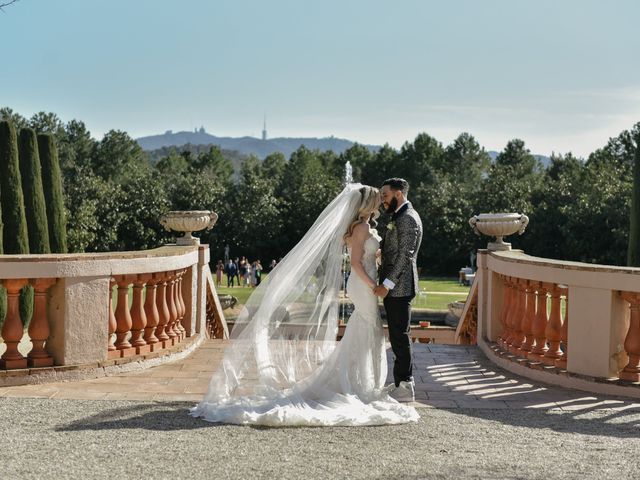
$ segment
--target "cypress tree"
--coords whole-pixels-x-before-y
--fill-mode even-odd
[[[2,207],[2,219],[4,224],[3,235],[3,241],[4,253],[11,254],[29,254],[29,248],[28,237],[21,178],[19,166],[18,144],[15,130],[11,122],[4,120],[0,122],[0,203]],[[20,305],[21,317],[26,325],[30,321],[33,305],[33,291],[31,287],[25,287],[22,292]]]
[[[636,135],[635,141],[636,145],[634,157],[633,174],[633,181],[632,200],[630,218],[630,226],[628,250],[628,258],[627,260],[628,266],[640,267],[640,130]]]
[[[6,290],[0,284],[0,330],[3,324],[6,313]],[[3,248],[2,237],[3,227],[1,209],[1,201],[0,203],[0,255],[3,254]],[[0,143],[0,151],[3,147]],[[0,155],[2,155],[1,151]]]
[[[4,254],[29,254],[28,237],[20,172],[17,139],[16,132],[11,122],[6,121],[0,121],[0,202],[2,206],[2,218],[4,226],[3,233],[3,240]]]
[[[42,170],[42,181],[46,205],[48,224],[49,239],[51,252],[56,253],[67,253],[66,228],[66,223],[64,205],[64,199],[62,187],[62,180],[57,151],[55,141],[53,136],[49,134],[39,134],[37,138]]]
[[[22,187],[24,195],[25,209],[28,232],[29,252],[33,254],[41,254],[50,253],[48,227],[39,156],[35,130],[29,128],[25,128],[20,131],[18,139],[20,170],[22,181]]]

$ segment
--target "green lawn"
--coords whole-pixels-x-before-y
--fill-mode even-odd
[[[447,310],[447,304],[457,300],[465,300],[470,287],[458,285],[457,279],[453,278],[447,278],[435,277],[420,280],[420,290],[432,292],[460,293],[460,295],[441,294],[432,293],[426,294],[421,294],[416,297],[413,304],[414,308],[437,310]],[[222,286],[216,289],[221,296],[227,294],[235,296],[238,300],[239,304],[244,304],[253,290],[253,288],[247,287],[226,287],[226,281],[224,281]]]
[[[419,295],[414,299],[413,306],[414,309],[419,309],[440,310],[444,311],[448,309],[447,305],[452,302],[458,300],[462,301],[466,300],[467,294],[462,292],[459,296],[436,294]]]
[[[248,298],[250,294],[255,290],[250,287],[233,287],[229,288],[225,286],[221,286],[216,288],[219,295],[230,295],[235,296],[240,304],[244,304]]]
[[[421,291],[422,290],[437,292],[456,292],[467,293],[470,287],[461,285],[459,285],[457,278],[429,277],[426,278],[419,281]]]

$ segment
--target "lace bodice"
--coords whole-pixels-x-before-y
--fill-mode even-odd
[[[362,263],[365,270],[370,277],[375,278],[377,274],[376,257],[376,253],[380,247],[381,238],[374,229],[370,229],[370,236],[365,241],[363,251]],[[351,256],[351,249],[349,246],[348,251]]]

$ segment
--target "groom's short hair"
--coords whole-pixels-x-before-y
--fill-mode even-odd
[[[401,178],[393,177],[395,178],[390,178],[384,181],[382,185],[383,186],[387,185],[393,190],[401,191],[406,197],[409,189],[409,183],[405,179]]]

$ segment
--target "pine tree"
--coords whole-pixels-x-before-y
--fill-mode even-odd
[[[57,151],[54,136],[47,134],[39,134],[37,138],[42,170],[42,179],[47,213],[50,248],[52,253],[67,253],[66,224],[64,205],[64,199],[62,187],[62,180]]]
[[[633,181],[632,200],[630,218],[630,226],[627,262],[629,266],[640,267],[640,131],[636,136],[636,143],[633,170]]]
[[[18,138],[19,150],[20,171],[22,180],[22,187],[24,195],[25,209],[28,230],[29,252],[33,254],[41,254],[50,253],[47,215],[42,181],[41,168],[35,131],[29,127],[21,130]]]
[[[15,129],[10,121],[0,121],[0,203],[2,207],[2,219],[4,224],[3,235],[3,241],[4,253],[11,254],[29,254],[29,248],[28,237],[21,178],[19,166],[18,144]],[[21,317],[25,325],[30,321],[33,305],[33,291],[30,286],[22,290],[20,306]]]

